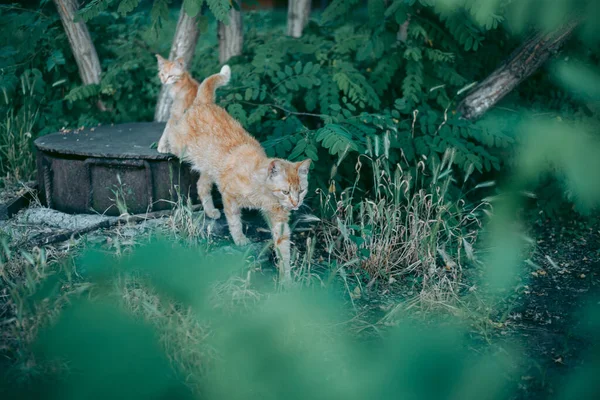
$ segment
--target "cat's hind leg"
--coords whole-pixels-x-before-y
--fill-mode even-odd
[[[230,233],[236,245],[240,246],[247,245],[249,242],[248,238],[244,235],[243,230],[241,218],[241,209],[238,204],[234,200],[227,196],[223,194],[223,200],[224,210],[227,221],[229,227]]]
[[[215,208],[212,197],[211,193],[213,184],[213,181],[207,173],[201,173],[197,183],[197,187],[198,195],[201,201],[206,216],[213,219],[219,219],[221,215],[220,211]]]

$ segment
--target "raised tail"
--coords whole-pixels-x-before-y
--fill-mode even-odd
[[[215,92],[217,88],[226,85],[230,80],[231,74],[231,70],[229,66],[225,64],[222,68],[218,74],[214,74],[203,80],[203,81],[199,87],[197,93],[194,103],[214,103]]]

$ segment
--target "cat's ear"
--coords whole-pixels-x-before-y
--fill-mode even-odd
[[[176,66],[182,70],[185,69],[184,66],[184,60],[181,56],[174,61],[174,62]]]
[[[155,54],[156,57],[158,62],[159,68],[162,68],[165,63],[166,60],[160,55],[159,54]]]
[[[268,177],[271,178],[275,177],[281,174],[283,169],[282,166],[281,161],[276,159],[273,159],[270,163],[268,167]]]
[[[298,163],[297,162],[298,174],[303,175],[308,175],[309,169],[312,161],[311,159],[307,159],[303,161]]]

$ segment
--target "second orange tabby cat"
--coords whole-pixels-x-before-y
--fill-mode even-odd
[[[183,115],[186,109],[191,106],[197,94],[199,84],[185,69],[181,57],[173,61],[165,59],[156,53],[157,62],[158,60],[159,77],[163,85],[168,85],[169,95],[173,101],[168,122],[158,144],[158,152],[167,153],[170,151],[168,136],[166,135],[169,127],[177,122]]]
[[[290,212],[299,208],[303,201],[308,189],[308,173],[311,161],[293,162],[276,158],[268,158],[260,143],[254,138],[233,118],[222,108],[214,104],[215,89],[229,82],[231,73],[229,66],[224,66],[219,73],[206,78],[199,87],[197,97],[178,122],[167,128],[171,152],[191,164],[194,169],[200,172],[200,178],[198,182],[198,193],[207,216],[213,218],[219,218],[220,213],[214,206],[211,194],[212,184],[216,184],[222,196],[224,210],[231,235],[236,245],[243,245],[249,242],[243,232],[241,218],[241,208],[261,209],[270,225],[273,239],[280,262],[280,272],[283,279],[288,281],[291,277],[290,266],[290,231],[288,223]]]

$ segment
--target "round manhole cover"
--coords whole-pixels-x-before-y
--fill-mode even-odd
[[[42,199],[49,207],[68,213],[99,213],[109,215],[119,215],[124,212],[135,214],[171,208],[180,195],[191,195],[196,201],[196,186],[197,176],[187,165],[183,165],[172,155],[158,153],[152,144],[158,142],[164,128],[165,123],[131,123],[126,124],[98,127],[50,134],[36,139],[35,144],[37,152],[38,182]]]

